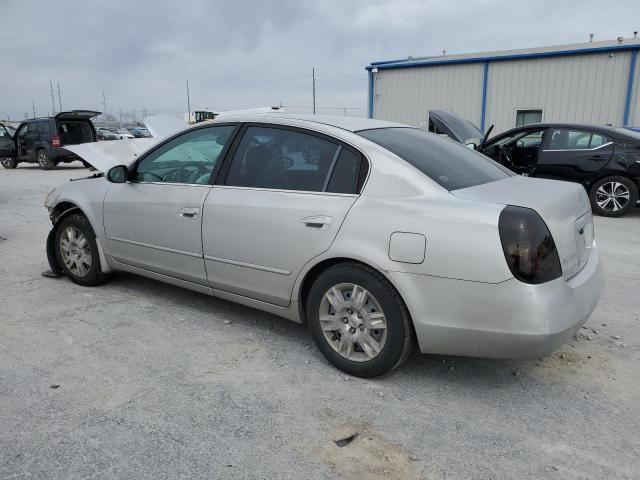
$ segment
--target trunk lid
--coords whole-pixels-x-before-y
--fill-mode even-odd
[[[61,112],[55,115],[55,120],[66,119],[75,119],[79,118],[90,119],[96,116],[101,114],[101,112],[86,110],[71,110],[73,111]]]
[[[445,134],[452,139],[467,146],[472,143],[475,148],[479,148],[484,139],[484,135],[477,127],[467,120],[450,112],[439,110],[431,110],[429,113],[429,123],[434,127],[433,132]]]
[[[469,200],[524,207],[535,210],[545,222],[550,231],[558,250],[564,279],[571,278],[583,268],[589,257],[593,240],[593,226],[592,215],[588,197],[582,185],[569,182],[514,176],[506,179],[450,192],[458,197]]]

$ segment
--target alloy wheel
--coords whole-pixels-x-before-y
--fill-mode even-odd
[[[46,168],[47,166],[47,158],[46,153],[44,150],[40,150],[38,153],[37,157],[38,163],[42,168]]]
[[[334,286],[325,292],[320,305],[319,314],[320,325],[325,338],[329,345],[344,358],[356,362],[363,362],[371,360],[377,357],[384,347],[387,339],[387,320],[379,303],[373,295],[361,286],[351,283],[343,283]]]
[[[596,190],[596,202],[600,208],[607,211],[616,212],[624,208],[628,203],[630,199],[630,190],[623,184],[618,182],[612,181],[610,182],[604,183]]]
[[[71,226],[67,226],[60,237],[59,246],[61,257],[65,265],[70,272],[79,277],[85,277],[90,271],[92,263],[92,257],[88,241],[84,234],[78,228]]]

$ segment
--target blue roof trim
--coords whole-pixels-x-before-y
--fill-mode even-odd
[[[553,51],[519,54],[482,56],[444,60],[425,59],[421,61],[417,60],[390,61],[374,62],[365,67],[367,71],[373,68],[384,69],[395,69],[421,67],[440,65],[475,63],[542,58],[601,53],[606,53],[622,51],[636,51],[640,49],[640,44],[634,44],[632,45],[623,45],[603,47]]]
[[[638,50],[634,50],[631,55],[626,95],[624,111],[623,120],[623,126],[627,126],[629,121],[629,117],[631,102],[633,95],[633,86],[635,74],[635,67],[637,62],[637,58]]]

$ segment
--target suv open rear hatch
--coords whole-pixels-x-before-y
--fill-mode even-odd
[[[61,112],[55,115],[55,120],[66,119],[72,119],[83,118],[90,119],[101,114],[101,112],[86,110],[72,110],[65,112]]]

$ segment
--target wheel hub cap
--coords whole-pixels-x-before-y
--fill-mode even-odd
[[[84,277],[89,273],[92,263],[92,257],[88,241],[82,232],[73,226],[69,226],[65,228],[60,237],[59,244],[60,255],[65,265],[70,272],[79,277]]]
[[[617,182],[608,182],[601,185],[596,192],[596,202],[601,209],[609,211],[618,211],[624,208],[630,200],[630,193],[628,189],[624,184]]]
[[[331,347],[343,357],[351,361],[362,362],[370,360],[378,356],[386,343],[387,335],[387,321],[380,305],[373,295],[361,286],[350,283],[345,283],[334,286],[325,292],[320,307],[320,323],[325,338]]]

